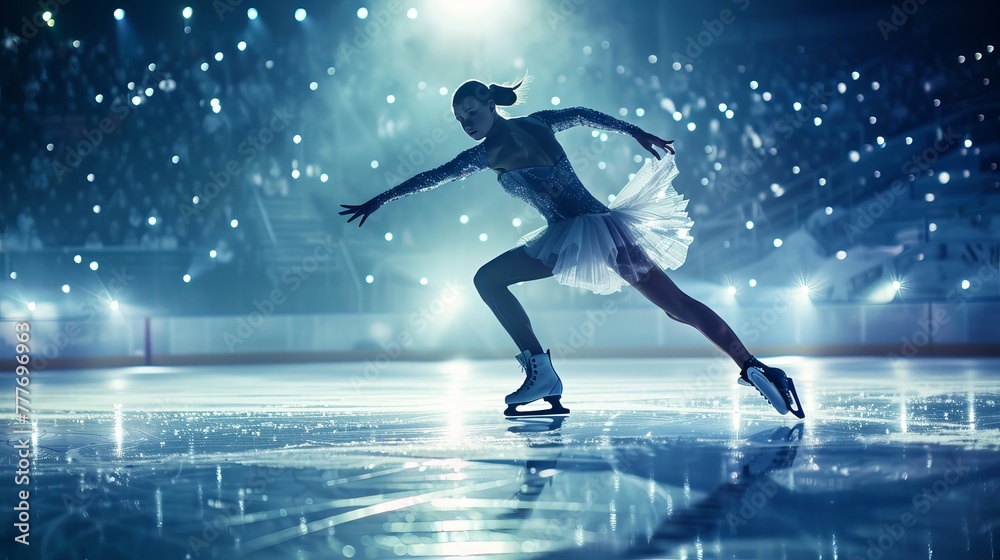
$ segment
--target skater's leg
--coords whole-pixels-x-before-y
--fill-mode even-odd
[[[664,271],[655,265],[648,268],[649,272],[637,280],[629,273],[636,264],[649,265],[649,261],[644,251],[637,245],[619,253],[616,262],[619,272],[630,284],[673,319],[695,327],[735,361],[741,369],[741,380],[757,389],[779,413],[785,414],[790,411],[799,418],[804,418],[804,413],[792,380],[780,369],[766,366],[751,355],[728,324],[711,309],[682,292],[667,275]]]
[[[728,355],[742,368],[751,355],[728,324],[712,310],[705,305],[682,292],[663,270],[653,266],[646,275],[636,282],[629,282],[643,295],[662,310],[672,319],[695,327],[724,352]],[[641,259],[646,258],[640,247],[636,246],[630,251],[621,251],[618,261],[621,270],[629,270],[624,266],[630,266]]]
[[[552,277],[552,270],[539,260],[528,255],[522,247],[517,247],[502,254],[482,266],[474,277],[474,283],[483,300],[487,304],[518,347],[521,352],[528,350],[534,355],[543,353],[541,345],[533,332],[528,316],[521,305],[508,288],[513,283]]]

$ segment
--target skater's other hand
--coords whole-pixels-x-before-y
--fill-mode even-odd
[[[675,154],[675,148],[672,146],[673,140],[665,140],[641,130],[634,137],[640,144],[644,148],[651,152],[656,159],[660,161],[661,157],[657,151],[653,149],[654,146],[663,149],[666,153]]]
[[[340,215],[353,214],[348,220],[348,223],[360,217],[359,228],[363,225],[368,216],[375,212],[382,204],[376,199],[374,198],[361,205],[353,205],[341,204],[346,210],[339,212]]]

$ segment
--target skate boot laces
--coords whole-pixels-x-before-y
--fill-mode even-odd
[[[537,378],[537,366],[532,359],[530,371],[526,371],[526,376],[524,381],[520,387],[514,392],[515,395],[525,391],[533,387],[535,382]]]
[[[537,362],[527,351],[517,356],[522,370],[525,374],[525,380],[519,388],[510,395],[513,396],[527,390],[533,386],[537,377]]]

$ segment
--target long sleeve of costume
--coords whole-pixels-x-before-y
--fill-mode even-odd
[[[392,188],[378,195],[376,199],[382,204],[419,192],[427,191],[447,182],[461,179],[477,172],[488,168],[488,164],[483,146],[480,144],[462,152],[452,160],[434,169],[422,172]]]
[[[599,129],[633,135],[637,132],[641,132],[641,128],[601,112],[584,107],[573,107],[573,108],[539,111],[529,115],[546,123],[555,133],[572,127],[584,125]]]

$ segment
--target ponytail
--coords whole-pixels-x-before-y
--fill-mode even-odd
[[[489,87],[491,99],[499,106],[512,106],[518,101],[518,97],[516,91],[522,84],[524,80],[520,80],[516,85],[510,86],[506,86],[498,84],[490,84]]]
[[[455,92],[452,102],[453,107],[467,97],[475,97],[484,103],[491,100],[499,107],[518,105],[524,102],[524,96],[533,77],[526,75],[516,83],[511,82],[500,84],[493,83],[488,85],[476,80],[469,80],[462,84]],[[506,113],[498,109],[499,113],[506,117]]]

